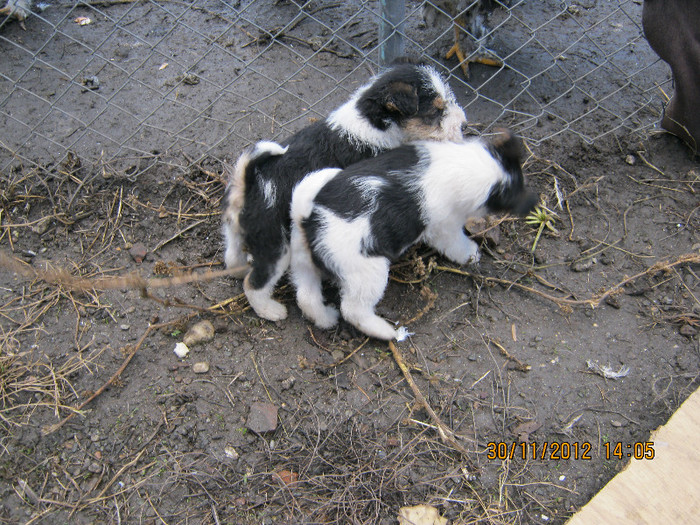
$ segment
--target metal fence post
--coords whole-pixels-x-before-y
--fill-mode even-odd
[[[403,55],[405,46],[403,37],[405,12],[405,0],[381,0],[381,14],[379,26],[379,62],[381,67],[385,67],[397,58]]]

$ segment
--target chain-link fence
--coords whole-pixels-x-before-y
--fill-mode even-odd
[[[535,143],[573,134],[590,143],[611,134],[647,131],[659,118],[665,94],[669,92],[669,70],[650,50],[641,32],[641,0],[516,1],[435,0],[431,2],[383,0],[320,1],[286,0],[98,0],[78,3],[60,0],[35,6],[23,29],[16,20],[0,20],[0,171],[20,165],[47,167],[74,155],[103,169],[138,170],[157,161],[182,166],[207,158],[231,160],[251,141],[284,137],[310,121],[324,116],[378,69],[382,54],[394,52],[388,43],[435,66],[448,75],[457,95],[477,129],[508,125]],[[456,54],[446,57],[456,37],[466,57],[487,57],[494,65],[473,64],[462,69]],[[392,16],[399,35],[387,21]]]

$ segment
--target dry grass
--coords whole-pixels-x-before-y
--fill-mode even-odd
[[[114,252],[129,247],[128,213],[136,211],[168,222],[174,233],[157,242],[156,252],[216,218],[223,189],[221,176],[198,165],[155,203],[130,195],[115,172],[88,169],[74,156],[58,167],[14,171],[4,177],[7,190],[0,197],[0,242],[15,255],[0,251],[0,268],[22,278],[4,287],[0,308],[0,413],[3,446],[15,433],[50,420],[43,434],[62,440],[72,453],[9,459],[6,448],[0,455],[17,469],[7,476],[17,497],[33,512],[28,523],[41,523],[54,519],[120,523],[273,523],[374,524],[395,517],[396,508],[420,500],[440,508],[453,524],[522,524],[562,512],[557,499],[573,491],[539,475],[529,461],[500,461],[496,482],[487,488],[480,482],[486,443],[481,435],[467,436],[464,431],[475,410],[487,410],[505,433],[506,426],[535,418],[511,401],[504,362],[523,375],[531,368],[482,327],[477,311],[474,322],[490,360],[502,364],[459,391],[410,362],[420,360],[421,349],[389,346],[378,367],[379,400],[352,414],[320,414],[311,394],[287,400],[285,422],[273,435],[255,436],[246,445],[260,460],[253,465],[203,452],[175,432],[187,418],[188,401],[162,406],[162,420],[139,423],[137,436],[125,435],[123,453],[113,455],[100,472],[82,478],[75,473],[93,453],[66,430],[110,387],[114,387],[147,342],[165,328],[181,327],[198,314],[238,317],[248,308],[243,295],[199,304],[154,296],[155,289],[192,287],[227,276],[228,271],[198,270],[171,262],[155,268],[156,278],[127,273],[114,262]],[[479,293],[498,287],[537,297],[569,314],[576,308],[594,308],[638,282],[674,282],[698,302],[678,271],[700,264],[699,254],[689,253],[656,262],[597,291],[572,296],[567,283],[551,283],[543,276],[545,267],[533,264],[530,252],[535,233],[507,218],[498,226],[515,234],[506,240],[511,258],[490,250],[498,275],[445,265],[432,252],[416,250],[392,267],[392,280],[410,288],[416,300],[404,317],[409,325],[428,321],[441,297],[432,284],[440,272],[461,275]],[[81,327],[88,308],[116,321],[103,290],[140,289],[143,298],[187,311],[169,321],[151,321],[135,343],[118,349],[94,348]],[[577,230],[572,211],[577,198],[595,203],[600,178],[581,183],[560,165],[532,154],[526,168],[544,184],[545,202],[568,218],[569,240]],[[19,249],[24,232],[53,230],[56,238],[80,235],[79,252],[61,264],[41,265]],[[352,365],[357,355],[373,346],[366,339],[349,346],[323,340],[310,331],[311,342],[329,353],[346,352],[344,358],[313,366],[315,383],[330,383],[327,372]],[[42,351],[49,336],[44,321],[58,309],[75,324],[72,345],[47,357]],[[369,414],[385,403],[400,404],[401,414],[389,430],[373,425]],[[698,316],[689,310],[660,312],[651,321],[699,327]],[[99,372],[108,376],[94,392],[79,392],[75,379]],[[277,395],[266,379],[263,365],[253,356],[255,376],[270,400]],[[226,407],[248,401],[230,393],[236,378],[220,388]],[[618,249],[620,241],[604,237],[586,256]],[[677,395],[670,382],[659,381],[653,385],[660,401]],[[661,172],[656,179],[638,179],[638,184],[673,187]],[[466,405],[459,419],[453,413],[457,396]],[[476,394],[476,388],[492,389],[488,401]],[[697,221],[695,209],[682,219],[689,226]]]
[[[71,376],[80,372],[94,373],[98,367],[97,362],[104,348],[91,351],[87,355],[77,354],[71,355],[61,363],[51,362],[47,358],[39,359],[30,352],[4,353],[0,354],[0,417],[7,430],[28,424],[35,412],[47,409],[57,417],[62,413],[80,413],[70,405],[70,400],[79,399],[80,395],[73,386]]]

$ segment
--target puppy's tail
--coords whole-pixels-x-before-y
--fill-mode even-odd
[[[230,269],[240,267],[241,271],[234,275],[238,278],[243,278],[249,271],[247,257],[244,250],[243,235],[239,221],[239,215],[243,207],[245,199],[245,186],[246,174],[253,166],[254,162],[263,156],[277,156],[282,155],[287,151],[287,147],[283,147],[275,142],[267,141],[260,141],[250,149],[242,153],[236,163],[235,167],[226,166],[225,170],[228,175],[228,185],[224,201],[222,232],[225,246],[225,266]]]
[[[307,218],[311,215],[313,208],[313,202],[316,196],[323,186],[338,173],[342,170],[338,168],[326,168],[309,174],[295,187],[292,198],[291,207],[291,216],[292,220],[295,224],[300,225],[301,221]]]

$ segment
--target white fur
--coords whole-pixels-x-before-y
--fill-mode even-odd
[[[458,105],[449,87],[432,68],[422,67],[422,79],[427,72],[427,79],[422,80],[444,99],[446,106],[438,129],[422,122],[418,116],[401,123],[389,122],[386,130],[377,129],[367,117],[362,115],[357,107],[359,100],[376,82],[379,77],[375,77],[355,92],[348,101],[333,112],[326,121],[326,125],[341,135],[352,147],[360,150],[367,148],[375,154],[417,138],[436,140],[461,140],[462,125],[466,123],[465,113]],[[247,157],[239,159],[224,216],[224,237],[226,244],[226,266],[243,265],[239,276],[247,275],[250,269],[247,256],[243,252],[243,233],[238,221],[238,216],[243,207],[245,191],[245,169],[251,158],[266,152],[276,155],[283,155],[287,149],[273,142],[260,142]],[[270,279],[261,289],[253,290],[248,280],[244,281],[244,289],[251,305],[260,317],[276,320],[286,317],[286,309],[271,298],[274,285],[284,272],[290,256],[286,254],[277,263]],[[318,294],[309,296],[307,310],[314,309],[319,312],[319,324],[329,325],[337,322],[337,312],[332,308],[324,310],[321,294],[316,288],[316,279],[310,272],[307,284],[302,288]],[[262,180],[262,195],[266,208],[278,208],[283,204],[281,195],[273,183],[267,184]],[[365,192],[374,192],[379,188],[370,182],[361,189]],[[297,243],[304,244],[304,238],[297,238]],[[299,265],[310,263],[300,260]],[[280,247],[270,247],[276,252]]]
[[[304,314],[322,329],[332,326],[337,322],[337,311],[323,302],[320,271],[314,266],[311,249],[340,280],[341,300],[340,309],[344,318],[365,333],[376,338],[388,340],[405,337],[405,333],[375,314],[375,306],[381,299],[387,286],[390,261],[386,257],[366,255],[365,248],[377,241],[371,237],[369,217],[372,211],[351,220],[343,219],[324,207],[313,202],[319,190],[341,170],[323,170],[309,176],[296,188],[292,202],[292,245],[291,272],[293,281],[297,288],[297,300]],[[472,140],[458,143],[421,142],[417,144],[423,158],[415,169],[415,184],[422,198],[419,211],[426,227],[420,239],[458,264],[479,261],[478,245],[466,236],[463,226],[468,218],[481,215],[492,188],[509,176],[480,140]],[[302,224],[314,211],[321,216],[322,229],[311,247],[305,237]],[[367,172],[367,191],[379,188],[381,179]]]
[[[238,216],[243,206],[245,189],[245,172],[249,163],[265,153],[269,153],[273,155],[283,155],[288,149],[272,141],[260,141],[254,145],[252,149],[241,154],[234,168],[229,177],[229,190],[227,194],[227,205],[223,216],[222,233],[224,238],[225,250],[224,260],[227,268],[232,269],[241,269],[233,275],[237,278],[242,278],[246,276],[249,270],[249,264],[247,255],[243,249],[243,239],[238,220]]]
[[[455,103],[449,105],[441,123],[442,134],[432,137],[434,140],[458,141],[463,138],[462,127],[467,121],[465,111]]]
[[[323,329],[329,329],[337,323],[339,314],[335,308],[324,304],[322,292],[322,281],[320,272],[313,261],[311,255],[303,229],[299,227],[303,219],[307,218],[312,212],[313,202],[319,190],[341,170],[336,168],[328,168],[311,173],[301,181],[294,191],[291,204],[292,225],[290,246],[291,252],[291,267],[298,269],[291,276],[296,289],[297,302],[304,315],[313,320],[316,325]]]
[[[369,146],[376,155],[379,151],[394,148],[407,141],[416,138],[406,136],[405,132],[396,123],[392,123],[388,129],[383,131],[376,128],[364,117],[360,113],[357,108],[357,102],[368,88],[369,89],[377,77],[374,77],[365,85],[358,89],[348,101],[330,114],[327,121],[332,129],[338,131],[350,142],[357,146]],[[458,104],[453,94],[440,75],[434,68],[427,66],[421,66],[428,75],[430,85],[445,101],[447,105],[439,133],[435,132],[430,138],[439,141],[457,141],[462,139],[462,127],[467,121],[465,113]]]
[[[310,173],[295,187],[291,203],[290,211],[292,219],[297,218],[300,220],[309,216],[313,207],[313,201],[321,188],[338,173],[343,170],[337,168],[326,168]]]
[[[446,88],[444,81],[440,74],[433,67],[429,66],[423,66],[423,68],[428,74],[431,81],[432,86],[435,90],[446,102],[451,103],[456,103],[455,98],[452,92]]]
[[[462,130],[462,126],[467,122],[466,115],[463,109],[458,105],[453,93],[445,84],[445,82],[438,72],[433,68],[425,65],[424,68],[428,73],[433,87],[436,91],[445,101],[447,105],[446,111],[441,124],[441,134],[432,138],[436,140],[457,141],[463,139]]]
[[[372,125],[359,111],[357,107],[357,102],[375,79],[372,79],[368,84],[357,90],[349,100],[330,114],[327,121],[332,129],[339,132],[347,140],[356,147],[369,146],[375,155],[380,151],[396,147],[402,142],[403,132],[396,124],[392,124],[387,130],[381,130]]]
[[[362,193],[364,197],[368,199],[372,199],[385,183],[383,179],[369,175],[365,177],[356,179],[355,185]]]
[[[369,218],[364,216],[348,222],[319,206],[318,210],[324,218],[326,235],[313,248],[335,274],[344,276],[341,294],[341,311],[344,318],[367,334],[382,339],[394,339],[398,334],[392,325],[375,314],[374,308],[384,294],[388,278],[389,261],[382,257],[364,257],[360,255],[363,243],[371,242]],[[292,253],[291,268],[292,279],[297,289],[297,301],[303,313],[320,328],[328,328],[336,324],[338,317],[337,311],[323,302],[320,272],[314,264],[300,222],[309,216],[313,208],[313,200],[321,187],[340,170],[322,170],[307,177],[295,190],[292,202],[292,216],[293,222],[291,248]]]
[[[488,197],[493,185],[503,179],[504,174],[501,166],[484,147],[480,141],[466,141],[461,143],[440,143],[426,142],[422,144],[430,156],[430,161],[424,173],[417,180],[424,198],[421,204],[421,214],[427,226],[421,240],[435,248],[451,260],[460,264],[479,261],[480,257],[477,244],[464,234],[463,226],[467,219],[482,214],[482,207]],[[454,184],[457,180],[463,183]]]
[[[263,197],[267,208],[272,208],[275,206],[277,193],[275,185],[270,181],[268,180],[263,182]]]

